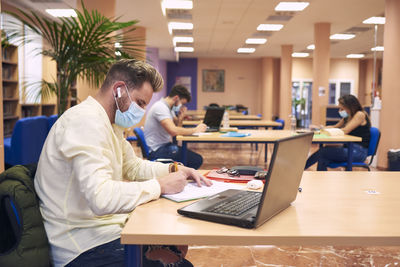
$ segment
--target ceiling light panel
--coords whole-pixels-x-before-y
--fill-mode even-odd
[[[194,52],[194,48],[192,47],[175,47],[174,50],[176,52]]]
[[[238,48],[237,51],[237,53],[254,53],[256,49],[254,48]]]
[[[385,17],[371,17],[363,21],[364,24],[385,24]]]
[[[46,9],[45,11],[54,17],[77,17],[77,15],[74,9]]]
[[[171,34],[173,30],[192,30],[193,28],[193,23],[181,22],[170,22],[168,23],[168,27],[170,34]]]
[[[378,46],[371,48],[371,51],[384,51],[384,47],[382,46]]]
[[[292,52],[292,57],[297,57],[302,58],[310,56],[309,55],[309,53],[304,53],[294,52],[293,54]]]
[[[305,9],[309,4],[309,2],[281,2],[275,7],[275,11],[301,11]]]
[[[362,58],[366,55],[362,54],[349,54],[345,57],[348,58]]]
[[[355,34],[334,34],[330,36],[330,39],[333,40],[347,40],[351,39],[355,37]]]
[[[173,39],[174,47],[176,44],[177,43],[193,43],[194,39],[193,37],[185,36],[177,36],[173,37]]]
[[[310,50],[314,50],[315,49],[315,45],[313,44],[311,44],[307,46],[307,49]]]
[[[267,41],[267,39],[263,38],[250,38],[246,39],[245,43],[248,44],[265,44]]]
[[[282,29],[283,27],[283,25],[281,24],[260,24],[257,28],[258,31],[278,31]]]

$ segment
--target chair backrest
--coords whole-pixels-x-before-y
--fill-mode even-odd
[[[11,146],[13,157],[15,161],[12,165],[19,164],[26,164],[37,163],[44,143],[47,136],[48,130],[48,122],[46,116],[39,116],[35,117],[29,117],[18,120],[14,128],[13,133],[11,139]]]
[[[149,158],[149,149],[146,142],[143,130],[139,127],[135,127],[137,128],[134,128],[134,132],[138,139],[137,141],[141,149],[143,157],[145,158]]]
[[[50,131],[50,130],[58,118],[58,115],[52,115],[47,118],[48,122],[48,131]]]
[[[377,149],[380,139],[381,134],[378,128],[374,127],[371,127],[370,130],[371,135],[369,144],[368,149],[368,156],[374,156],[376,153]]]
[[[281,123],[281,126],[276,126],[272,128],[278,130],[284,129],[285,121],[283,119],[279,119],[279,118],[275,120],[276,122]]]

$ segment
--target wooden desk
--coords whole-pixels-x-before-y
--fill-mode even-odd
[[[247,229],[188,218],[177,214],[177,209],[190,203],[175,203],[165,199],[161,199],[139,206],[133,211],[121,234],[121,243],[130,245],[135,244],[222,245],[317,245],[396,246],[400,245],[400,215],[398,211],[400,204],[400,195],[398,191],[400,187],[399,172],[304,172],[301,183],[302,193],[298,193],[297,198],[290,207],[280,213],[256,229]],[[136,253],[140,253],[139,246],[127,246],[135,249]],[[366,190],[374,190],[380,194],[368,194]]]
[[[267,120],[230,120],[228,124],[232,127],[272,127],[281,126],[281,123],[273,121]],[[184,120],[182,123],[183,126],[195,126],[202,122],[203,121],[188,120]]]
[[[261,120],[261,117],[260,117],[256,115],[247,115],[239,114],[237,115],[229,115],[229,119],[232,120]],[[206,115],[197,114],[199,115],[191,115],[192,119],[195,120],[203,120],[205,116]]]
[[[212,133],[208,135],[194,136],[184,136],[178,135],[177,138],[178,141],[182,141],[182,163],[185,164],[187,155],[187,144],[191,142],[194,143],[265,143],[263,144],[273,143],[277,140],[283,138],[290,137],[293,133],[288,130],[241,130],[238,132],[251,133],[251,135],[246,137],[222,137],[223,133]],[[313,139],[313,143],[332,143],[347,144],[348,148],[348,159],[347,170],[350,171],[352,170],[353,148],[353,142],[362,142],[362,138],[348,135],[343,136],[327,137],[315,136]],[[265,150],[265,163],[267,160],[267,147]]]

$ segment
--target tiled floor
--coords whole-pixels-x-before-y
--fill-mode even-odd
[[[230,267],[255,266],[259,267],[264,266],[380,266],[385,267],[394,266],[400,266],[400,247],[377,247],[323,246],[225,246],[190,246],[188,253],[186,258],[192,262],[195,267]],[[189,148],[201,154],[204,159],[202,169],[220,168],[222,166],[231,167],[237,165],[241,165],[264,166],[264,145],[259,145],[257,150],[249,144],[190,144]],[[273,145],[268,145],[270,158]],[[312,152],[319,148],[315,145],[313,145]],[[140,151],[135,147],[135,151],[140,155]],[[316,166],[312,166],[309,170],[315,170]],[[364,169],[355,169],[358,171],[364,171]]]

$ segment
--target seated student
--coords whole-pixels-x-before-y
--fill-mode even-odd
[[[66,111],[56,122],[49,133],[41,153],[34,181],[36,191],[40,201],[40,208],[51,249],[51,254],[54,266],[124,266],[124,246],[120,242],[121,231],[129,215],[139,205],[158,198],[162,194],[176,193],[182,191],[189,178],[210,186],[210,181],[200,175],[193,169],[181,166],[177,172],[175,166],[143,160],[135,156],[132,146],[124,139],[123,132],[125,128],[131,127],[140,121],[153,94],[162,88],[162,76],[149,64],[135,60],[121,60],[114,64],[107,74],[104,82],[95,97],[90,96],[84,101]],[[164,266],[160,261],[176,266],[192,266],[184,257],[187,250],[187,246],[146,246],[143,261],[145,266]]]
[[[146,117],[144,129],[144,132],[147,144],[150,149],[149,158],[152,160],[160,158],[168,158],[177,161],[181,161],[181,148],[172,142],[172,137],[179,135],[190,135],[194,133],[203,132],[206,130],[207,126],[202,123],[193,128],[185,128],[181,127],[183,119],[185,115],[186,107],[182,106],[191,101],[191,96],[187,88],[181,85],[175,85],[171,90],[168,96],[156,102],[150,109]],[[202,164],[202,156],[188,149],[187,152],[187,166],[193,168],[198,169]]]
[[[370,137],[370,129],[371,125],[370,120],[367,114],[363,109],[357,98],[352,95],[345,95],[339,98],[339,113],[342,118],[336,125],[325,127],[328,128],[340,128],[346,134],[357,136],[362,138],[362,143],[353,143],[353,160],[360,162],[365,161],[367,154]],[[317,151],[312,155],[311,155],[307,161],[305,169],[318,162],[317,169],[319,171],[326,171],[329,164],[333,162],[340,162],[347,161],[348,150],[346,146],[324,146]]]

